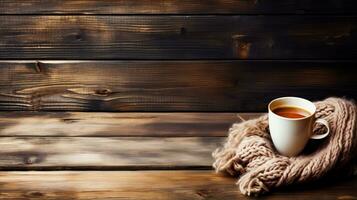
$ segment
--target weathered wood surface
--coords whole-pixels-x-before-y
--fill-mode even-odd
[[[214,150],[222,144],[225,138],[221,137],[116,137],[17,137],[0,137],[0,169],[6,170],[15,169],[26,169],[47,168],[52,169],[71,168],[75,169],[80,168],[100,169],[106,167],[119,169],[136,168],[164,168],[187,167],[210,167],[213,161],[211,154]]]
[[[222,136],[226,136],[228,130],[232,123],[241,122],[245,115],[250,116],[250,114],[240,113],[241,114],[227,113],[111,113],[77,112],[0,112],[0,137],[10,136],[8,137],[17,136],[35,137],[42,136],[81,136],[100,137],[123,136],[131,137],[135,136],[156,137],[154,136],[177,137],[198,136],[203,137]],[[259,113],[254,116],[257,117]]]
[[[32,112],[1,112],[0,117],[0,170],[26,169],[145,169],[210,168],[212,161],[211,153],[216,148],[221,145],[231,124],[245,120],[253,114],[241,113],[237,114],[231,113],[100,113],[58,112],[54,113]],[[257,112],[256,117],[262,114]]]
[[[295,15],[287,16],[275,15],[261,16],[247,15],[243,16],[237,15],[225,15],[221,16],[211,15],[200,16],[194,15],[143,16],[133,15],[127,16],[123,15],[109,16],[60,16],[30,15],[26,16],[10,15],[1,15],[0,20],[1,27],[0,34],[1,39],[0,46],[0,59],[138,59],[336,59],[354,59],[357,55],[357,17],[352,15],[348,16],[320,16],[316,15],[300,16]]]
[[[61,199],[73,200],[106,199],[173,199],[177,200],[182,199],[194,199],[192,200],[213,199],[221,200],[230,199],[249,199],[239,193],[238,188],[235,184],[236,179],[215,174],[211,171],[201,170],[203,171],[75,171],[37,172],[0,172],[0,188],[1,199],[11,200],[38,199],[48,200]],[[272,200],[277,200],[294,199],[298,200],[315,199],[337,199],[344,200],[357,198],[357,179],[328,182],[320,182],[303,186],[297,186],[288,188],[263,197],[263,199]]]
[[[213,161],[211,154],[224,140],[228,130],[232,123],[248,119],[252,114],[241,113],[237,114],[231,113],[79,113],[59,112],[53,113],[31,112],[1,112],[0,117],[0,169],[4,170],[43,169],[155,169],[210,168]],[[255,118],[262,113],[256,113]]]
[[[0,14],[233,14],[267,14],[271,13],[276,14],[288,14],[321,13],[328,14],[345,13],[356,13],[357,3],[352,0],[270,0],[258,1],[236,0],[212,0],[208,2],[204,0],[151,0],[107,0],[103,1],[97,0],[64,0],[60,1],[52,0],[0,0]]]
[[[230,112],[259,111],[265,112],[267,104],[273,99],[282,96],[299,96],[314,100],[322,99],[331,96],[344,96],[357,99],[357,83],[355,73],[356,61],[38,61],[0,61],[0,110],[36,110],[99,111],[226,111]]]

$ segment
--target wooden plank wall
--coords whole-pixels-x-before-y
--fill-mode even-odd
[[[228,0],[196,1],[191,0],[127,1],[66,0],[62,1],[46,0],[0,0],[0,110],[89,111],[210,111],[220,112],[265,111],[266,105],[271,99],[281,96],[300,96],[315,100],[322,99],[329,96],[343,96],[356,99],[357,91],[354,69],[357,55],[357,2],[350,0],[314,0],[273,0],[262,1]]]
[[[271,59],[352,59],[357,56],[357,51],[353,49],[357,44],[356,24],[357,16],[280,16],[237,15],[225,16],[207,15],[193,16],[189,15],[179,16],[175,15],[163,16],[80,16],[76,15],[54,16],[29,16],[25,17],[9,15],[11,16],[0,16],[2,43],[0,47],[0,59],[45,59],[49,58],[54,59]]]
[[[282,96],[299,96],[314,100],[335,96],[357,99],[356,61],[357,51],[357,1],[351,0],[60,0],[0,0],[0,199],[219,199],[243,199],[234,183],[236,179],[214,174],[211,167],[213,160],[210,153],[222,144],[232,123],[244,121],[262,115],[254,112],[266,112],[266,105],[271,99]],[[277,192],[265,199],[305,199],[309,198],[344,199],[356,197],[357,180],[338,182],[330,178],[322,181]]]
[[[306,14],[355,14],[356,10],[356,4],[354,0],[270,0],[258,1],[236,0],[155,0],[138,0],[134,1],[122,0],[107,0],[103,1],[95,0],[64,0],[60,1],[52,0],[1,0],[0,12],[6,14]]]
[[[47,111],[185,111],[264,111],[268,102],[272,99],[281,96],[295,95],[315,100],[329,96],[343,96],[356,97],[357,84],[355,70],[356,61],[243,61],[239,60],[217,61],[208,60],[202,61],[42,61],[0,61],[0,110]]]

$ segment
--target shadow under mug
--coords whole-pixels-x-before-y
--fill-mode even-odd
[[[274,100],[269,103],[268,108],[269,128],[272,140],[275,147],[277,151],[281,154],[285,156],[296,156],[303,150],[307,143],[309,139],[323,139],[329,135],[330,129],[327,121],[323,119],[316,119],[315,116],[316,110],[316,106],[312,102],[302,98],[296,97],[283,97]],[[273,112],[273,110],[280,107],[294,107],[301,108],[309,112],[310,115],[306,116],[302,118],[289,118],[281,116]],[[326,133],[318,135],[314,135],[313,128],[315,123],[319,123],[325,126],[327,129]]]

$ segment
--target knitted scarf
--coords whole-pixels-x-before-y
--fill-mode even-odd
[[[295,157],[286,157],[278,154],[274,148],[270,137],[268,125],[268,116],[264,115],[259,118],[235,124],[229,130],[228,139],[222,148],[217,149],[212,153],[215,160],[213,166],[217,172],[226,172],[232,175],[239,177],[237,184],[242,193],[249,196],[262,194],[280,186],[309,181],[318,179],[334,171],[346,171],[344,170],[336,170],[336,168],[351,166],[352,157],[357,143],[356,124],[356,106],[353,102],[338,98],[329,98],[314,104],[317,106],[316,118],[323,118],[329,122],[331,134],[326,138],[320,141],[310,141],[303,153]],[[323,133],[325,128],[317,125],[313,128],[315,133]]]

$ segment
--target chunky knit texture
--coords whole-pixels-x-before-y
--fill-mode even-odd
[[[223,147],[213,152],[213,156],[215,159],[213,166],[217,172],[227,172],[232,175],[239,177],[237,184],[242,193],[249,196],[261,194],[277,187],[286,185],[314,180],[326,175],[337,168],[351,165],[352,158],[356,145],[356,107],[353,102],[338,98],[329,98],[323,101],[316,102],[317,109],[316,118],[325,118],[329,123],[331,131],[328,137],[319,141],[310,141],[308,145],[312,146],[312,149],[306,148],[303,153],[295,157],[286,157],[277,153],[272,143],[269,132],[267,114],[259,118],[235,124],[230,128],[228,138]],[[313,129],[315,133],[323,133],[325,128],[322,126],[317,126]],[[313,146],[310,142],[314,142]]]

